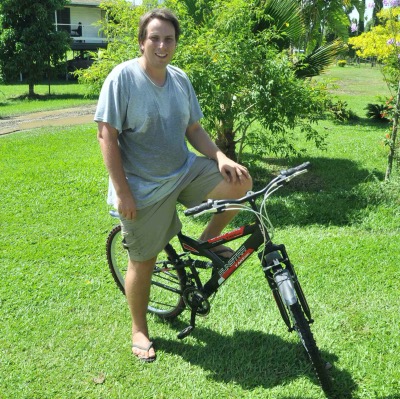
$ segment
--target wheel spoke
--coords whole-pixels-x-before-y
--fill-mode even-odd
[[[173,266],[179,262],[179,258],[172,246],[168,246],[168,258],[174,258],[172,263],[169,259],[159,260],[155,265],[152,279],[148,311],[156,314],[163,318],[168,319],[176,317],[182,312],[185,307],[182,297],[183,288],[185,284],[186,276],[183,266],[178,270]],[[109,267],[115,282],[120,289],[125,295],[125,277],[127,272],[128,256],[126,249],[124,248],[122,235],[120,226],[116,226],[110,233],[107,239],[106,250]]]

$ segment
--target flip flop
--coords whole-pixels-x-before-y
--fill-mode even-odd
[[[140,361],[148,363],[156,360],[156,355],[147,357],[141,356],[140,355],[133,352],[132,352],[134,356],[140,360]],[[148,352],[153,346],[153,342],[150,342],[147,347],[144,347],[140,345],[136,344],[132,344],[132,348],[135,348],[145,352]]]

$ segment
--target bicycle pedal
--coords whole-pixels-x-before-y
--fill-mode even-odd
[[[183,339],[190,335],[194,328],[192,325],[190,325],[185,328],[177,335],[178,339]]]

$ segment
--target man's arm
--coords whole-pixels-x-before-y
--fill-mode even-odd
[[[198,121],[187,127],[186,136],[191,145],[202,154],[207,157],[217,161],[220,171],[226,181],[235,183],[244,179],[249,179],[250,177],[248,170],[244,166],[237,163],[228,158],[216,145],[210,138],[207,132],[206,132]]]
[[[119,214],[128,219],[133,219],[136,215],[136,205],[125,175],[122,164],[122,160],[120,150],[118,144],[118,131],[109,124],[102,122],[98,122],[98,138],[104,162],[109,174],[117,195],[117,203],[116,203]]]

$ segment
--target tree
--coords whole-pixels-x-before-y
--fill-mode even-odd
[[[363,33],[365,29],[365,18],[366,4],[365,0],[357,0],[353,2],[353,6],[355,7],[359,14],[359,17],[357,29],[358,32]]]
[[[393,4],[393,1],[391,0],[374,0],[373,5],[372,23],[373,25],[374,26],[379,24],[379,15],[378,17],[379,12],[383,9],[384,3],[387,3],[384,5],[389,5]]]
[[[358,0],[297,0],[298,4],[300,5],[305,24],[307,28],[303,43],[304,48],[310,52],[321,46],[327,41],[331,41],[336,38],[347,40],[349,33],[349,27],[350,23],[348,15],[351,11],[354,5],[358,3]]]
[[[182,33],[176,54],[173,62],[184,70],[189,76],[197,93],[205,117],[202,122],[215,139],[220,148],[233,159],[240,155],[245,145],[251,145],[254,151],[288,155],[300,150],[293,135],[296,129],[319,146],[323,146],[323,137],[311,126],[324,111],[325,92],[306,79],[299,79],[296,75],[296,67],[290,51],[291,43],[299,41],[304,29],[299,9],[293,0],[209,0],[199,1],[166,0],[163,4],[177,13],[182,26]],[[136,21],[145,8],[133,8],[123,0],[108,2],[103,6],[110,17],[105,28],[106,35],[111,38],[112,45],[102,52],[92,67],[80,73],[80,81],[92,84],[92,88],[98,91],[105,77],[115,64],[137,55],[136,25],[131,21]]]
[[[385,178],[385,180],[389,180],[391,175],[394,161],[399,155],[399,145],[398,128],[400,116],[400,19],[400,1],[392,1],[390,5],[394,5],[395,8],[383,9],[377,13],[377,18],[379,18],[380,24],[375,26],[369,31],[359,36],[350,39],[349,43],[357,49],[357,54],[362,57],[375,57],[384,64],[383,70],[386,74],[386,80],[390,86],[394,88],[397,93],[392,117],[392,126],[390,134],[387,136],[385,141],[389,148],[388,160]]]
[[[65,58],[65,54],[69,47],[69,35],[65,32],[57,32],[54,23],[55,11],[61,9],[67,4],[67,0],[37,0],[33,2],[29,0],[1,0],[0,5],[0,70],[2,79],[8,81],[16,77],[18,73],[22,73],[29,85],[29,97],[35,96],[34,87],[42,78],[51,65],[56,66]]]
[[[304,32],[299,9],[292,0],[250,2],[238,0],[225,0],[214,3],[212,11],[207,13],[207,18],[201,23],[188,23],[189,32],[185,34],[176,57],[177,64],[183,67],[190,77],[197,93],[205,116],[203,122],[208,131],[214,134],[218,146],[233,159],[237,156],[237,144],[239,144],[238,156],[245,144],[250,144],[253,151],[267,152],[283,155],[287,155],[298,150],[292,136],[294,128],[299,129],[318,145],[322,144],[322,139],[311,125],[322,114],[321,92],[307,81],[297,78],[294,64],[288,55],[288,49],[291,41],[297,42]],[[182,20],[190,21],[193,9],[182,7],[182,1],[168,0],[172,7],[178,11]],[[286,40],[286,47],[282,52],[280,46]],[[195,15],[203,14],[199,8]],[[258,128],[254,129],[256,120]]]
[[[150,6],[150,4],[134,7],[131,2],[124,0],[109,0],[100,5],[105,14],[105,18],[101,21],[103,33],[108,39],[108,45],[106,49],[91,53],[91,55],[95,61],[88,69],[77,70],[75,73],[78,77],[79,81],[88,85],[88,94],[96,95],[99,94],[101,87],[106,77],[116,65],[130,59],[140,56],[137,40],[138,26],[140,17]]]

